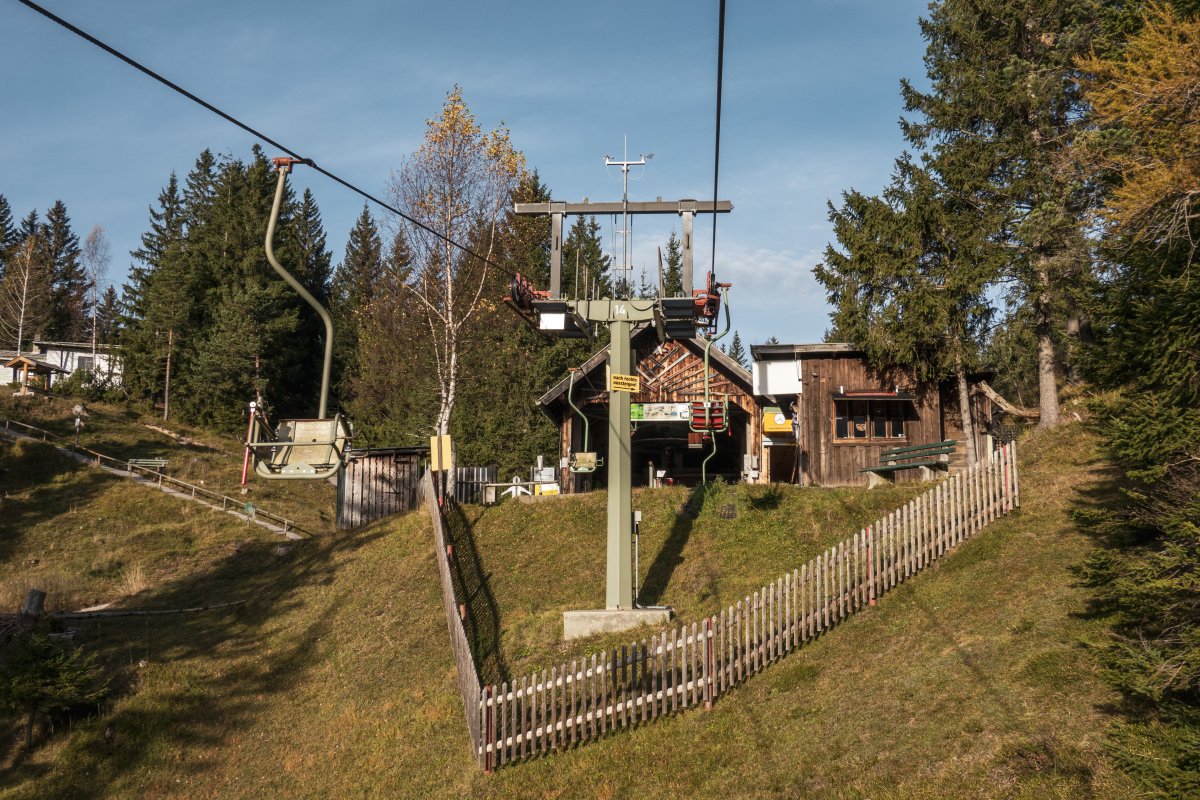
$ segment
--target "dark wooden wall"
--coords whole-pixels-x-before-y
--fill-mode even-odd
[[[337,529],[344,530],[358,528],[387,515],[416,509],[423,453],[392,450],[365,450],[352,453],[340,477],[338,486]]]
[[[867,476],[858,470],[878,464],[883,451],[902,444],[924,444],[943,441],[940,394],[937,385],[915,386],[903,376],[878,374],[870,371],[861,355],[804,357],[802,428],[804,483],[831,486],[866,484]],[[840,390],[891,389],[896,385],[916,395],[905,424],[906,439],[901,443],[834,442],[834,394]],[[898,481],[917,479],[916,469],[900,472]]]

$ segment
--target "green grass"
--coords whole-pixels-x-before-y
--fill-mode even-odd
[[[0,797],[527,797],[1126,798],[1134,792],[1103,754],[1108,708],[1116,699],[1100,679],[1089,648],[1104,638],[1104,621],[1085,616],[1086,597],[1070,572],[1093,546],[1068,518],[1072,503],[1104,478],[1093,441],[1075,425],[1022,446],[1023,508],[864,612],[723,697],[711,711],[695,711],[485,776],[477,770],[468,748],[441,609],[428,522],[420,512],[394,518],[360,532],[305,541],[281,558],[266,543],[227,553],[145,592],[145,605],[185,605],[200,597],[250,600],[234,609],[161,621],[111,620],[88,624],[80,637],[116,671],[120,691],[100,718],[79,718],[28,756],[9,751]],[[764,501],[759,489],[727,488],[728,497],[704,506],[684,537],[671,534],[683,490],[646,493],[635,501],[648,515],[643,537],[643,573],[664,553],[658,593],[686,618],[711,611],[781,573],[830,540],[835,540],[903,498],[882,493],[799,491]],[[602,498],[598,496],[470,511],[480,574],[489,577],[499,640],[511,671],[556,660],[570,652],[554,643],[562,609],[601,603]],[[738,504],[737,520],[716,516],[717,502]]]
[[[78,440],[81,446],[118,459],[141,458],[168,458],[166,474],[214,492],[253,502],[271,512],[295,520],[304,529],[315,533],[332,532],[335,522],[335,487],[326,482],[302,481],[266,481],[252,477],[243,491],[240,483],[243,460],[243,440],[198,429],[173,420],[169,422],[123,407],[100,403],[88,403],[89,416]],[[35,426],[74,440],[74,400],[40,397],[29,399],[0,397],[0,416]],[[155,429],[168,430],[174,437]]]

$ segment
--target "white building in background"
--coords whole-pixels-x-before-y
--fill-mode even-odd
[[[119,348],[113,345],[96,344],[93,358],[93,345],[89,342],[55,342],[38,340],[33,343],[35,352],[31,354],[38,360],[62,369],[69,374],[79,370],[90,371],[96,376],[120,383],[122,372],[122,365]]]

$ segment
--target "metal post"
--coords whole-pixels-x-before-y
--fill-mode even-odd
[[[553,300],[561,297],[562,247],[562,237],[564,216],[562,212],[557,210],[551,214],[552,228],[550,262],[551,271],[550,296]]]
[[[632,466],[630,426],[631,393],[622,391],[609,391],[609,450],[607,464],[608,502],[607,571],[606,608],[611,609],[633,609],[632,571],[632,495],[631,488]],[[611,324],[610,368],[613,374],[629,375],[633,372],[631,337],[632,325],[628,318],[616,318]],[[625,305],[617,303],[618,309]]]
[[[682,223],[682,285],[684,296],[691,297],[694,283],[693,276],[693,251],[692,242],[695,211],[681,211]]]

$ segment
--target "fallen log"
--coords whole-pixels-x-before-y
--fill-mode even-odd
[[[997,392],[985,381],[980,381],[976,386],[978,392],[982,393],[1003,410],[1011,415],[1024,418],[1036,419],[1040,417],[1040,411],[1036,409],[1029,409],[1014,405]]]

